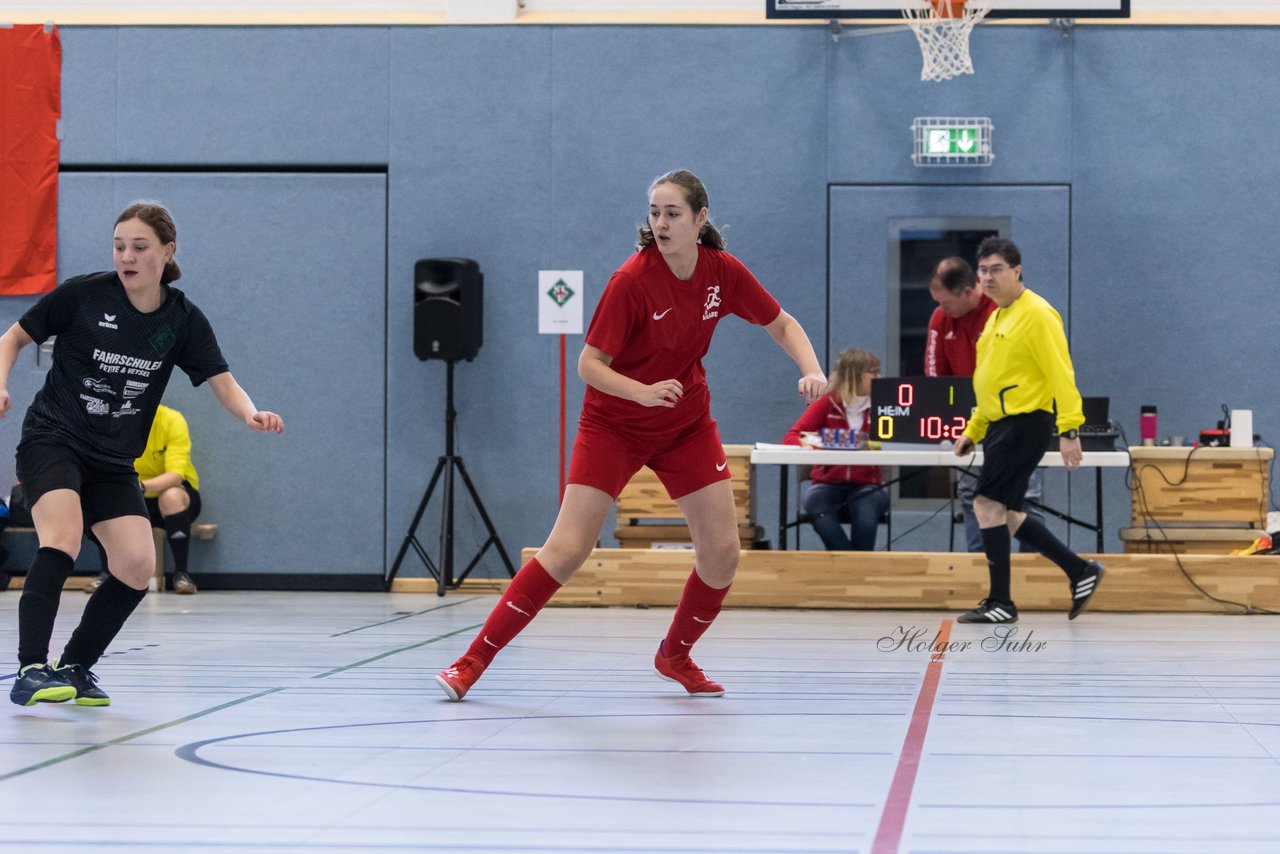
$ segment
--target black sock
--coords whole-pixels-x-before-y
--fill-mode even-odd
[[[1034,548],[1061,568],[1074,583],[1087,569],[1087,562],[1072,551],[1047,529],[1043,524],[1031,517],[1027,517],[1019,527],[1015,535],[1018,540]]]
[[[1010,589],[1011,563],[1010,555],[1011,547],[1011,538],[1007,525],[1002,524],[991,528],[982,528],[981,532],[990,575],[990,589],[989,598],[1008,604],[1012,604]]]
[[[19,603],[19,638],[18,655],[20,667],[47,663],[49,644],[55,621],[63,585],[74,568],[74,559],[63,551],[43,546],[37,552],[26,577]]]
[[[93,667],[146,594],[146,590],[136,590],[110,575],[88,600],[79,624],[69,640],[59,664],[79,664],[87,669]]]
[[[184,510],[176,514],[163,518],[166,537],[174,557],[175,572],[188,573],[188,559],[191,530],[191,521],[188,511]]]

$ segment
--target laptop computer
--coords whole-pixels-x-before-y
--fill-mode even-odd
[[[1101,434],[1114,432],[1109,417],[1109,397],[1082,397],[1084,419],[1084,423],[1079,429],[1082,434]]]

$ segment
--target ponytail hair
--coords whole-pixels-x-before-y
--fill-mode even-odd
[[[118,225],[129,220],[137,219],[152,229],[162,245],[174,243],[176,252],[176,227],[169,211],[162,205],[157,202],[139,201],[133,203],[120,214],[114,224]],[[161,275],[161,284],[168,284],[179,279],[182,272],[175,260],[171,259],[166,264]]]
[[[683,190],[685,199],[696,216],[697,212],[709,208],[709,201],[706,189],[701,180],[689,170],[673,170],[655,179],[650,186],[650,193],[661,184],[668,183],[675,185]],[[709,220],[700,229],[698,240],[701,244],[717,250],[724,250],[726,244],[722,234]],[[636,250],[640,251],[654,243],[654,235],[647,222],[638,227]]]

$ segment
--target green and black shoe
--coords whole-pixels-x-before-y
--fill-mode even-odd
[[[88,669],[78,664],[73,664],[59,667],[55,661],[53,672],[55,676],[59,677],[75,690],[74,701],[76,705],[87,706],[106,706],[111,704],[110,696],[97,686],[98,678]]]
[[[30,664],[21,668],[10,691],[10,698],[13,703],[23,706],[31,706],[41,702],[65,702],[77,696],[77,689],[58,674],[53,671],[48,664]]]

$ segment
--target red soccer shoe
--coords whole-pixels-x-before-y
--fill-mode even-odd
[[[435,676],[435,680],[451,700],[460,701],[479,678],[486,669],[486,665],[478,659],[469,655],[464,655],[453,664]]]
[[[661,641],[654,663],[654,673],[661,678],[678,683],[693,697],[721,697],[725,692],[723,686],[707,678],[703,671],[687,655],[670,658],[664,655],[663,644]]]

